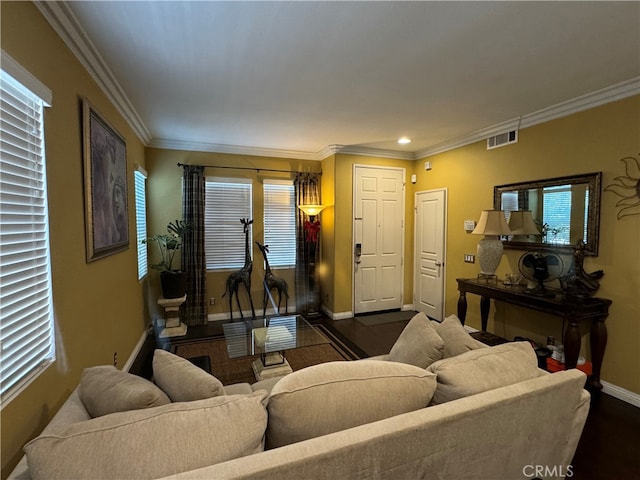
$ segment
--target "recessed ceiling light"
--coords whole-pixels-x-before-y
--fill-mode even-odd
[[[397,140],[398,145],[399,144],[403,144],[402,145],[411,143],[411,139],[407,137],[402,137]]]

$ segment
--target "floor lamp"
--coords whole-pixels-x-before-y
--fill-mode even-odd
[[[306,260],[307,276],[307,283],[308,287],[307,292],[308,296],[306,302],[308,315],[319,315],[319,308],[320,300],[319,287],[316,276],[316,252],[319,239],[320,223],[316,218],[325,207],[325,205],[311,204],[297,206],[309,218],[304,221],[303,227],[304,231],[307,256]]]

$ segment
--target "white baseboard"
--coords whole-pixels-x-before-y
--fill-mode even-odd
[[[605,393],[634,406],[640,408],[640,394],[635,393],[605,381],[601,381],[603,387],[602,392]]]
[[[341,320],[346,319],[353,318],[353,312],[349,311],[345,312],[341,312],[335,313],[333,312],[325,306],[321,304],[321,308],[325,315],[326,315],[333,320]]]
[[[333,320],[341,320],[353,318],[355,316],[353,311],[350,311],[334,313],[323,305],[322,308],[323,312],[330,318]],[[414,304],[406,304],[401,307],[401,311],[409,311],[414,310]]]
[[[130,369],[133,363],[137,357],[146,339],[149,331],[145,329],[140,338],[129,357],[124,365],[123,364],[122,371],[128,372]]]

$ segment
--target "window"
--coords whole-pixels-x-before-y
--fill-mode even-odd
[[[142,241],[147,238],[146,217],[146,182],[147,174],[145,170],[137,165],[134,174],[136,223],[137,241],[138,273],[138,280],[140,280],[148,274],[147,243]]]
[[[545,242],[566,245],[570,244],[571,206],[572,194],[570,185],[564,185],[555,187],[545,187],[543,191],[543,223],[547,224]]]
[[[0,74],[0,206],[0,329],[2,360],[1,365],[1,400],[4,405],[50,364],[55,360],[55,345],[52,300],[43,117],[43,106],[51,104],[51,92],[2,51],[2,70]]]
[[[296,260],[296,221],[294,185],[292,181],[265,180],[263,185],[264,191],[264,244],[269,247],[268,259],[271,267],[290,267],[295,266]]]
[[[244,266],[245,256],[245,237],[240,219],[245,218],[252,219],[252,186],[249,180],[207,178],[205,185],[205,248],[207,269],[237,269]],[[251,243],[252,236],[250,229],[249,237]]]
[[[501,209],[505,212],[505,216],[508,223],[510,216],[512,211],[518,211],[518,192],[504,192],[502,195],[502,204]]]

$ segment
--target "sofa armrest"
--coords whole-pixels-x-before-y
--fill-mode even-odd
[[[77,387],[70,395],[49,423],[40,434],[45,434],[49,431],[59,426],[65,426],[91,419],[91,418],[80,398]],[[8,475],[8,480],[30,480],[31,478],[26,456],[24,455],[13,471]]]
[[[14,470],[11,472],[7,478],[7,480],[31,480],[30,472],[28,466],[26,455],[23,455],[20,461],[16,466]]]

